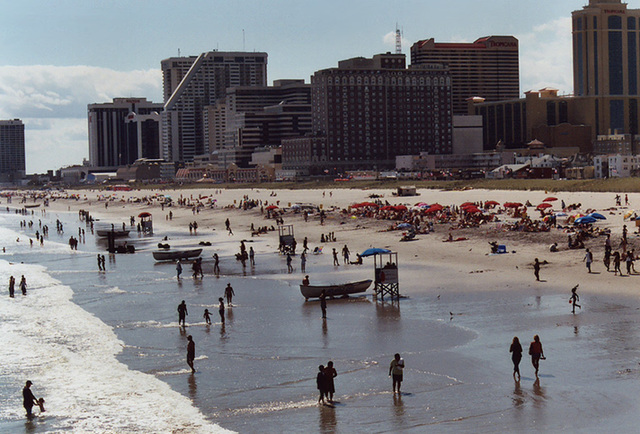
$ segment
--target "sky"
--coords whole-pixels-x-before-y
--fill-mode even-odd
[[[403,31],[403,51],[409,58],[410,46],[416,41],[433,37],[438,42],[471,42],[480,37],[492,35],[513,35],[519,39],[521,92],[549,87],[556,87],[563,93],[572,93],[571,12],[588,4],[587,0],[539,0],[535,1],[477,0],[322,0],[170,0],[3,0],[0,24],[0,119],[23,119],[25,127],[27,173],[40,173],[81,162],[88,157],[87,104],[108,102],[117,97],[144,97],[154,102],[162,102],[161,60],[169,57],[195,55],[216,49],[222,51],[263,51],[268,53],[268,79],[303,78],[307,81],[315,71],[336,66],[339,60],[360,56],[366,57],[395,50],[395,25]],[[640,0],[628,0],[629,8],[640,8]]]

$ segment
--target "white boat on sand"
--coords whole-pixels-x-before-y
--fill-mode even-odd
[[[326,297],[332,298],[341,297],[364,292],[368,289],[373,280],[369,279],[360,281],[341,284],[323,285],[300,285],[300,290],[306,301],[310,298],[319,298],[324,290]]]

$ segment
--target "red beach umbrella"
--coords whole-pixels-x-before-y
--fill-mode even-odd
[[[270,205],[265,208],[267,210],[273,210],[278,208],[278,206],[274,205]]]
[[[383,211],[394,211],[396,210],[394,206],[388,205],[386,206],[384,206],[380,209]]]
[[[485,202],[485,206],[494,206],[499,205],[499,202],[491,200],[492,201],[489,201]]]
[[[425,213],[434,213],[443,210],[443,209],[442,205],[438,204],[434,204],[425,211]]]
[[[464,211],[468,213],[481,213],[482,211],[476,207],[467,207],[463,209],[465,210]]]
[[[143,212],[138,215],[139,218],[151,217],[152,214],[148,212]]]
[[[407,209],[408,208],[404,205],[398,205],[393,208],[397,211],[406,211]]]
[[[544,199],[543,202],[551,202],[559,200],[555,197],[548,197]]]
[[[506,202],[503,206],[506,208],[516,208],[524,206],[521,204],[523,203],[510,202]]]
[[[461,209],[462,208],[470,206],[477,206],[473,203],[469,202],[466,202],[460,205]]]
[[[537,209],[541,209],[550,208],[553,206],[551,204],[547,202],[543,202],[537,206]]]

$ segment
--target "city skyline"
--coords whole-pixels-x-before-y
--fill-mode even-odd
[[[67,1],[59,2],[31,1],[6,4],[0,22],[4,28],[0,72],[0,119],[21,118],[25,124],[28,174],[78,163],[88,156],[87,104],[107,102],[119,97],[143,97],[154,102],[162,102],[161,60],[173,56],[198,55],[210,49],[260,51],[269,53],[268,84],[277,79],[301,78],[308,82],[315,71],[331,67],[344,59],[395,51],[394,33],[396,22],[403,30],[403,52],[408,55],[411,44],[421,39],[432,38],[444,42],[471,42],[479,37],[493,35],[514,35],[520,42],[521,92],[548,86],[557,87],[563,93],[572,93],[571,12],[587,4],[586,0],[561,2],[541,1],[534,6],[498,0],[484,3],[462,0],[454,3],[373,1],[363,5],[330,1],[319,4],[302,4],[292,1],[276,1],[269,4],[247,1],[216,5],[203,1],[189,2],[190,9],[176,7],[175,2],[159,1],[153,3],[117,1],[107,3],[95,1]],[[629,8],[640,7],[630,2]]]

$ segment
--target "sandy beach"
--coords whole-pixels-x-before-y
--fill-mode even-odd
[[[347,210],[352,204],[376,199],[411,208],[420,203],[459,206],[465,202],[530,202],[535,206],[551,195],[541,191],[446,191],[420,190],[416,197],[394,197],[389,190],[334,189],[330,190],[195,189],[179,190],[114,192],[82,190],[64,192],[78,199],[52,199],[46,213],[89,211],[102,224],[120,226],[144,211],[153,214],[154,240],[139,244],[136,255],[148,255],[159,240],[175,247],[196,247],[200,241],[213,243],[203,252],[205,276],[201,284],[193,283],[187,265],[179,294],[202,293],[203,288],[217,288],[228,278],[241,289],[243,280],[259,278],[270,293],[238,294],[240,306],[234,315],[235,327],[240,329],[242,306],[253,309],[252,327],[261,327],[260,316],[267,318],[268,342],[281,354],[273,360],[257,350],[253,353],[251,340],[231,354],[232,338],[221,335],[219,358],[230,357],[241,369],[238,377],[210,387],[225,389],[205,398],[195,395],[193,384],[176,375],[158,376],[174,389],[191,398],[206,417],[226,428],[242,432],[290,430],[302,432],[312,416],[317,432],[372,430],[378,432],[404,431],[481,432],[554,430],[600,432],[614,428],[631,433],[639,419],[632,409],[639,403],[633,386],[639,374],[637,344],[640,340],[638,324],[637,274],[621,277],[606,271],[602,261],[605,237],[588,238],[584,245],[594,253],[593,273],[588,273],[584,261],[585,249],[567,249],[567,216],[594,210],[607,217],[593,225],[611,232],[613,251],[618,250],[624,224],[628,229],[628,249],[640,248],[635,222],[622,218],[640,204],[640,194],[629,194],[629,206],[615,206],[614,193],[553,193],[552,212],[560,212],[560,202],[583,206],[556,219],[559,227],[546,232],[507,231],[505,225],[519,220],[495,208],[487,211],[495,220],[476,227],[452,230],[453,223],[434,224],[434,232],[417,235],[415,241],[401,242],[402,230],[387,230],[395,221],[355,216]],[[299,253],[306,236],[310,247],[323,246],[323,255],[309,255],[307,270],[312,282],[331,283],[373,278],[372,258],[365,258],[362,265],[333,265],[331,250],[348,246],[352,257],[370,247],[386,248],[398,253],[400,291],[403,296],[399,303],[377,302],[369,295],[363,305],[356,300],[330,302],[328,326],[321,323],[317,302],[305,302],[296,287],[302,279],[298,255],[293,259],[294,273],[288,273],[284,257],[278,254],[277,230],[253,237],[249,227],[276,226],[259,208],[277,205],[285,224],[293,225]],[[315,411],[313,375],[317,360],[328,355],[340,361],[337,396],[344,406]],[[408,363],[403,395],[395,397],[385,371],[394,352],[401,352]],[[541,362],[540,381],[536,382],[526,349],[534,334],[540,334],[548,360]],[[513,336],[519,336],[525,350],[521,366],[522,382],[513,382],[509,346]],[[233,258],[242,239],[256,251],[256,267],[245,270]],[[269,386],[243,383],[241,372],[258,369],[273,373]],[[297,203],[319,205],[327,215],[322,226],[317,212],[305,222],[302,213],[294,213],[291,206]],[[581,308],[573,315],[568,301],[571,288],[578,284]],[[291,363],[293,377],[308,369],[309,378],[289,384],[284,363]],[[220,254],[223,279],[213,277],[211,253]],[[159,200],[137,201],[158,194],[171,196],[174,205],[161,208]],[[258,201],[262,205],[248,210],[237,209],[243,198]],[[490,240],[506,246],[506,254],[490,254]],[[534,257],[544,262],[537,282],[533,270]],[[321,234],[334,233],[337,241],[320,243]],[[159,269],[168,277],[175,273],[171,264]],[[135,355],[125,353],[129,366],[136,367]],[[198,222],[197,234],[190,234],[189,222]],[[387,408],[379,417],[366,408]],[[192,208],[198,198],[205,205],[197,212]],[[557,241],[560,252],[549,252],[549,245]],[[226,218],[231,222],[233,236],[224,229]],[[180,197],[191,202],[190,206],[177,206]],[[537,219],[540,213],[528,207],[530,218]],[[450,235],[463,241],[444,242]],[[274,316],[288,323],[275,325]],[[120,264],[128,256],[117,254]],[[20,207],[15,197],[11,207]]]

